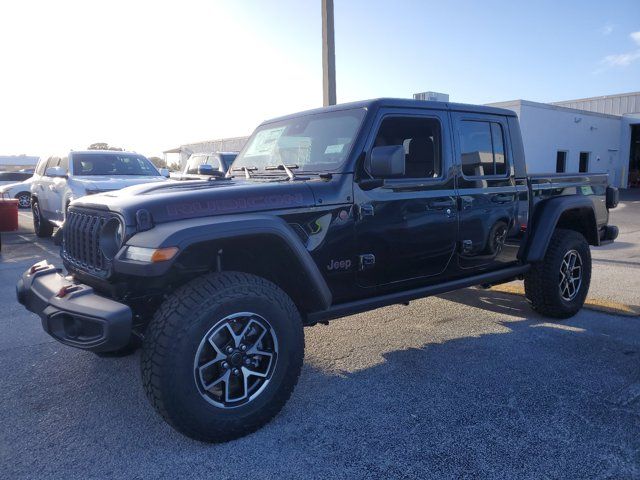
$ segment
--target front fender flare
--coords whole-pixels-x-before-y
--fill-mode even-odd
[[[220,240],[262,235],[274,236],[288,248],[308,282],[317,307],[322,310],[328,308],[332,302],[332,294],[316,264],[299,238],[284,220],[277,216],[263,215],[248,215],[244,214],[190,219],[157,225],[150,230],[135,234],[125,245],[149,248],[178,247],[182,252],[192,245],[213,240]],[[141,276],[160,276],[168,272],[174,262],[170,261],[153,264],[144,264],[123,259],[124,247],[114,259],[113,267],[115,272]]]

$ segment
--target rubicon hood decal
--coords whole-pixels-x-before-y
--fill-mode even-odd
[[[166,212],[169,217],[177,217],[209,215],[224,213],[231,213],[243,211],[250,211],[293,207],[305,205],[304,196],[300,193],[294,193],[290,194],[273,194],[241,197],[237,198],[226,198],[184,202],[166,205]]]

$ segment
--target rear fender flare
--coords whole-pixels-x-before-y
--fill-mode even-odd
[[[594,208],[592,201],[588,196],[565,196],[548,199],[542,202],[536,207],[530,227],[533,230],[526,245],[524,253],[524,260],[527,262],[537,262],[543,260],[551,238],[563,213],[572,210],[586,210],[589,217],[588,224],[587,241],[593,245],[599,245],[599,239]]]

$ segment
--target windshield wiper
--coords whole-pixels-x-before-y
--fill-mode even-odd
[[[245,174],[245,178],[247,179],[251,178],[251,176],[250,172],[258,170],[258,168],[253,166],[251,167],[243,166],[241,167],[233,168],[232,171],[243,171]]]
[[[295,179],[295,175],[292,170],[292,169],[296,169],[300,167],[299,166],[294,164],[288,165],[284,164],[286,163],[280,163],[282,164],[274,165],[269,165],[265,167],[265,170],[284,170],[289,178],[289,180],[293,180]]]

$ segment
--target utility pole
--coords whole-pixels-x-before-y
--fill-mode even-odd
[[[334,7],[333,0],[321,0],[322,4],[322,53],[323,75],[323,106],[336,105],[335,56],[334,25]]]

